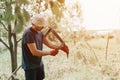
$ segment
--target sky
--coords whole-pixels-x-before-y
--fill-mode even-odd
[[[84,22],[84,26],[88,29],[117,29],[119,28],[120,30],[120,0],[81,0],[82,2],[82,7]]]
[[[83,25],[86,29],[98,29],[96,30],[103,29],[120,29],[120,0],[68,0],[68,2],[72,2],[71,3],[76,1],[80,1],[80,3],[82,6],[83,20],[84,18]]]

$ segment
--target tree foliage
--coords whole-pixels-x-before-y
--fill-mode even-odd
[[[31,15],[32,17],[35,14],[39,14],[43,12],[50,11],[52,12],[49,14],[45,15],[45,17],[50,15],[52,13],[52,17],[48,18],[48,23],[49,21],[50,27],[58,28],[57,27],[59,26],[57,25],[62,26],[64,25],[69,26],[73,23],[69,22],[72,21],[74,17],[78,17],[81,16],[81,12],[79,6],[80,5],[76,3],[76,5],[72,7],[72,9],[66,8],[68,6],[65,6],[65,0],[28,0],[0,0],[0,30],[1,28],[0,37],[0,42],[10,51],[11,57],[12,73],[17,67],[17,49],[18,43],[20,40],[17,35],[21,32],[28,21],[29,21]],[[72,13],[73,8],[77,14],[78,15],[75,15]],[[66,14],[67,12],[67,16],[66,18]],[[62,25],[61,24],[62,21]],[[63,29],[62,30],[63,32]]]
[[[43,12],[47,10],[51,10],[51,11],[57,20],[60,20],[62,18],[63,14],[64,13],[62,13],[64,9],[63,10],[65,0],[54,0],[56,1],[52,0],[38,0],[34,1],[36,0],[31,0],[31,6],[32,4],[31,8],[32,6],[32,11],[39,14],[42,12]]]
[[[17,34],[21,32],[23,30],[23,26],[25,26],[25,24],[29,21],[30,17],[29,13],[28,13],[24,7],[27,6],[28,2],[27,0],[1,0],[0,3],[0,25],[2,28],[0,29],[4,29],[4,30],[0,32],[1,36],[0,34],[0,42],[4,44],[4,45],[9,51],[11,55],[11,59],[12,73],[17,67],[17,47],[19,40],[17,36]]]
[[[50,4],[51,9],[53,13],[54,15],[55,13],[56,18],[59,19],[62,17],[62,11],[60,10],[58,2],[51,1],[49,2]]]

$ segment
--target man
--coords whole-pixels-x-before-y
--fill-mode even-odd
[[[45,37],[41,31],[45,26],[45,21],[44,17],[43,17],[39,15],[38,15],[34,17],[33,17],[32,21],[30,22],[32,22],[32,26],[24,31],[22,38],[22,68],[23,68],[25,72],[25,76],[26,80],[43,80],[45,77],[44,69],[44,65],[42,60],[42,56],[50,55],[53,56],[57,55],[59,51],[58,51],[59,49],[65,51],[63,52],[69,53],[68,47],[65,45],[59,46],[54,44],[47,39]],[[43,49],[43,44],[47,45],[50,48],[52,49],[49,51],[45,51],[41,50]]]

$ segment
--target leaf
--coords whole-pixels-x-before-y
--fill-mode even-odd
[[[17,4],[15,7],[15,14],[20,14],[21,13],[20,8]]]
[[[29,1],[27,0],[16,0],[16,3],[20,5],[25,4],[29,4]]]
[[[51,9],[54,5],[54,2],[53,1],[49,1],[49,2]]]
[[[17,23],[14,29],[14,32],[19,33],[23,30],[23,26],[24,22],[20,20],[23,20],[19,18],[17,21]]]
[[[3,18],[3,20],[5,20],[9,25],[11,22],[14,18],[13,14],[12,13],[12,7],[10,3],[8,3],[7,2],[6,7]]]
[[[41,3],[43,1],[41,0],[36,0],[37,3]]]
[[[50,3],[51,5],[51,9],[53,13],[54,14],[55,14],[57,19],[60,19],[62,15],[62,13],[59,8],[57,3],[56,2],[52,2]]]
[[[16,5],[15,9],[16,21],[17,19],[17,24],[20,23],[23,25],[25,22],[24,23],[24,18],[22,13],[20,7]]]
[[[47,8],[48,10],[48,3],[47,2],[44,4],[46,10]]]
[[[15,24],[16,24],[14,30],[14,32],[19,33],[23,30],[23,27],[27,21],[28,22],[30,20],[30,16],[28,12],[24,9],[21,9],[20,6],[16,5],[15,8],[16,21]]]
[[[23,29],[23,25],[21,25],[20,23],[18,24],[17,25],[14,29],[15,34],[16,33],[20,33]]]
[[[28,12],[24,9],[23,8],[23,13],[25,21],[26,22],[28,22],[30,20],[30,16]]]
[[[14,32],[19,33],[23,30],[23,26],[25,23],[23,17],[21,13],[17,14],[16,15],[16,24],[14,30]]]
[[[64,0],[57,0],[58,2],[63,3],[66,1]]]

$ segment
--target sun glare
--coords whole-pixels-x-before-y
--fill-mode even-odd
[[[84,23],[86,26],[86,28],[93,29],[115,29],[119,28],[120,30],[120,1],[116,0],[88,0],[84,1],[83,7]]]
[[[84,18],[83,24],[84,24],[83,26],[87,29],[98,29],[96,30],[103,29],[120,29],[120,0],[66,0],[66,5],[70,6],[71,5],[75,3],[77,2],[75,1],[80,1],[82,8],[83,20]]]

